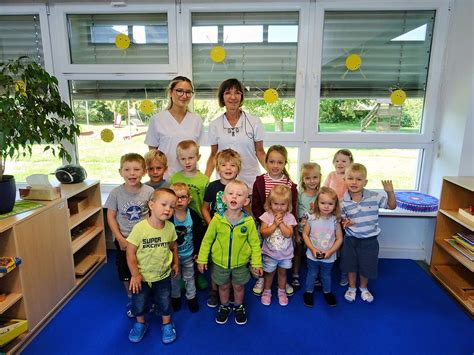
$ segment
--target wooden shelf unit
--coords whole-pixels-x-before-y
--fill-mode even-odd
[[[474,177],[444,177],[442,187],[439,212],[438,211],[430,268],[431,273],[468,312],[474,318],[474,262],[470,260],[450,245],[445,239],[449,239],[458,232],[470,233],[474,233],[474,225],[470,221],[459,214],[459,208],[465,208],[474,204]]]
[[[0,294],[4,293],[8,296],[0,305],[0,315],[5,318],[26,319],[29,327],[28,332],[21,335],[8,344],[0,348],[0,352],[13,353],[20,352],[23,346],[33,338],[42,328],[79,289],[106,261],[106,247],[103,214],[99,181],[87,181],[77,184],[61,185],[61,198],[53,201],[41,201],[45,206],[0,221],[0,256],[19,256],[23,263],[0,279]],[[86,201],[76,213],[71,214],[67,206],[75,201]],[[95,260],[91,267],[85,262],[90,260]],[[77,275],[77,269],[81,270],[81,275]]]

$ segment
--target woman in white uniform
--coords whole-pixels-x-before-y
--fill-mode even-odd
[[[226,107],[226,112],[211,122],[209,126],[209,143],[211,146],[211,153],[207,162],[206,175],[210,177],[215,167],[215,157],[218,152],[229,148],[235,150],[240,154],[242,163],[242,168],[238,178],[243,181],[252,189],[256,176],[261,174],[260,165],[265,166],[265,152],[263,148],[263,140],[264,128],[260,119],[248,114],[241,109],[244,99],[244,88],[241,82],[236,79],[229,79],[222,82],[218,90],[218,97],[219,107]]]
[[[201,118],[195,114],[188,111],[188,105],[194,93],[194,89],[191,80],[183,76],[176,76],[170,83],[168,87],[167,92],[169,99],[169,103],[166,110],[158,113],[151,118],[149,127],[146,135],[145,142],[149,147],[149,149],[158,149],[166,155],[168,160],[168,169],[164,176],[166,180],[175,172],[181,170],[176,154],[176,147],[178,143],[184,140],[193,140],[199,144],[201,139],[203,126]]]

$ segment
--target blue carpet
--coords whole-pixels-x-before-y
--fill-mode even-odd
[[[283,354],[295,353],[332,354],[472,354],[474,350],[473,323],[471,319],[451,297],[413,261],[380,259],[379,270],[380,278],[369,285],[376,299],[373,305],[364,304],[359,297],[353,305],[342,300],[345,289],[336,284],[338,278],[335,272],[333,290],[339,302],[336,308],[328,308],[320,293],[316,293],[314,309],[305,307],[302,301],[302,290],[292,296],[287,307],[280,307],[274,294],[272,306],[266,307],[260,304],[260,300],[248,291],[246,295],[246,304],[249,321],[244,327],[235,324],[232,316],[227,324],[219,325],[214,322],[215,310],[205,306],[207,293],[201,290],[198,295],[201,309],[196,315],[189,312],[186,305],[172,316],[178,333],[177,341],[166,346],[161,343],[160,319],[155,316],[150,318],[148,331],[141,343],[133,344],[128,341],[128,333],[133,323],[125,314],[126,295],[122,285],[117,279],[112,252],[107,263],[24,350],[23,354],[85,354],[192,353],[210,354],[229,353],[264,354],[268,353]]]

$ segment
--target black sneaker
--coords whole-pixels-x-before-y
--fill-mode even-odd
[[[309,292],[305,292],[303,295],[304,300],[304,304],[309,307],[313,307],[314,303],[313,293]]]
[[[247,323],[247,318],[245,309],[243,305],[243,304],[234,309],[235,317],[235,322],[239,325],[243,325]]]
[[[216,290],[212,290],[212,288],[209,292],[209,293],[207,301],[207,306],[213,308],[217,307],[218,303],[218,291]]]
[[[229,306],[220,305],[215,319],[217,324],[225,324],[227,321],[230,314],[232,310]]]
[[[199,308],[197,300],[197,298],[195,297],[191,299],[187,299],[188,307],[191,313],[195,313],[198,312]]]
[[[315,284],[315,290],[317,291],[321,291],[322,289],[322,284],[320,279],[318,279],[320,278],[316,279]]]
[[[337,305],[336,297],[330,291],[329,293],[325,293],[323,294],[326,302],[329,306],[334,307]]]
[[[177,311],[180,310],[181,306],[181,300],[182,299],[178,298],[171,297],[171,304],[173,311]]]

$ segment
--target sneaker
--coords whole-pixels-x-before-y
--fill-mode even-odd
[[[227,321],[230,314],[232,310],[229,306],[221,305],[219,306],[218,312],[215,319],[217,324],[225,324]]]
[[[322,289],[322,284],[320,279],[318,279],[320,278],[316,279],[315,284],[315,290],[317,291],[321,291]]]
[[[361,288],[361,298],[364,302],[368,303],[372,303],[374,301],[374,297],[373,296],[367,289],[363,290]]]
[[[162,341],[164,344],[168,344],[176,340],[176,331],[173,323],[169,322],[171,323],[164,324],[163,323],[161,327],[162,331]]]
[[[197,299],[195,296],[194,298],[190,299],[187,300],[188,308],[192,314],[198,312],[199,308],[198,304]]]
[[[313,307],[314,305],[314,300],[313,293],[309,292],[305,292],[303,295],[304,304],[309,307]]]
[[[347,273],[341,273],[341,279],[339,284],[341,285],[339,286],[343,286],[343,287],[348,285],[348,277]]]
[[[148,327],[148,323],[141,323],[137,322],[132,326],[134,327],[130,330],[129,337],[130,342],[136,343],[140,342],[143,338],[146,332]]]
[[[347,302],[352,303],[355,301],[356,297],[356,289],[354,289],[348,288],[346,292],[345,293],[344,297]]]
[[[294,294],[294,290],[292,286],[290,284],[286,283],[285,287],[285,291],[287,296],[292,296]]]
[[[252,290],[255,295],[258,296],[262,295],[262,294],[264,287],[264,279],[262,278],[258,278]]]
[[[329,293],[325,293],[323,294],[326,302],[330,307],[335,307],[337,304],[336,297],[330,291]]]
[[[171,306],[174,312],[180,310],[181,306],[181,298],[179,298],[171,297]]]
[[[299,277],[298,276],[294,276],[291,284],[292,285],[294,289],[299,289],[301,285],[299,279]]]
[[[269,306],[271,303],[271,299],[272,295],[271,294],[271,290],[264,290],[261,297],[261,303],[264,305]]]
[[[209,292],[207,300],[207,306],[213,308],[217,307],[218,303],[218,291],[216,290],[212,290],[212,288]]]
[[[205,277],[201,274],[199,274],[196,278],[195,280],[196,286],[198,289],[199,290],[203,290],[208,288],[209,286],[208,282]]]
[[[278,296],[279,304],[282,306],[287,306],[288,304],[288,296],[286,291],[282,289],[278,289]]]
[[[237,307],[234,309],[235,315],[235,320],[236,324],[241,325],[243,325],[247,323],[247,320],[246,311],[242,303],[241,305]]]

